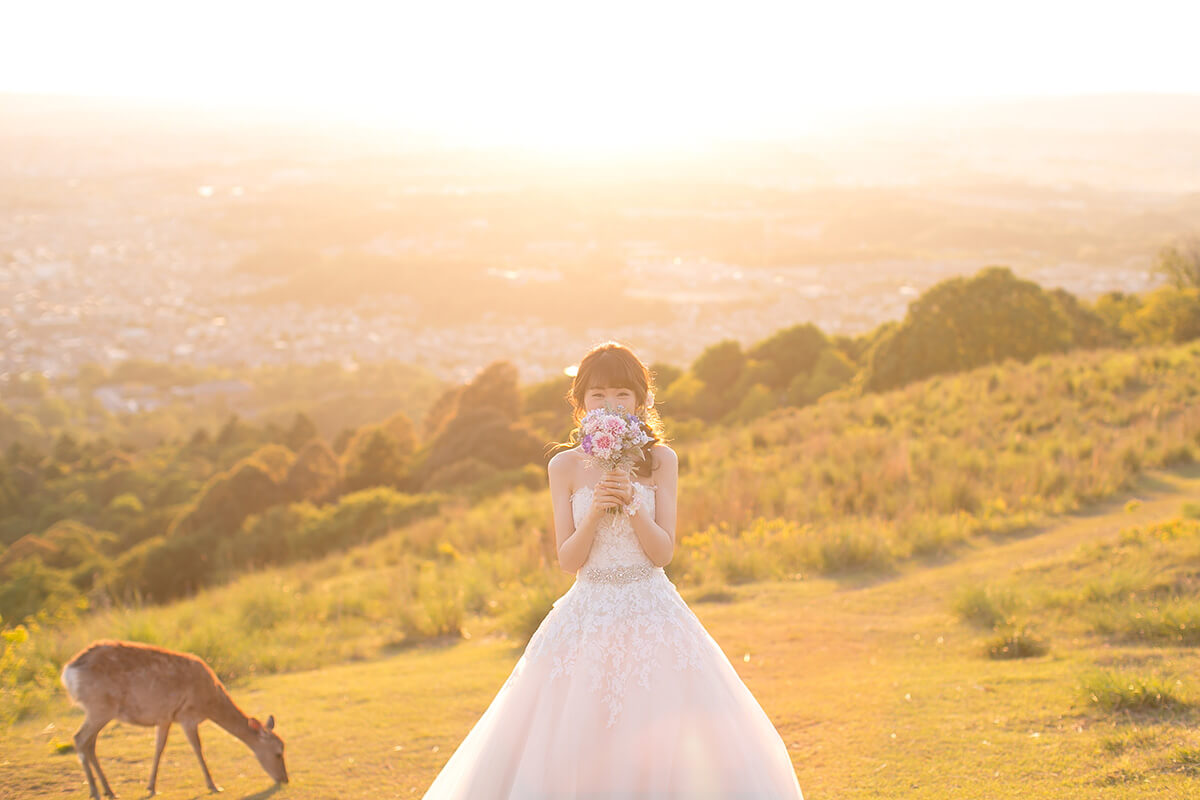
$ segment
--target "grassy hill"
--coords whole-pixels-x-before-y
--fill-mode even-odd
[[[985,655],[992,635],[962,617],[964,599],[981,586],[1007,583],[1060,592],[1081,559],[1093,566],[1077,583],[1081,594],[1104,574],[1102,553],[1154,541],[1194,560],[1200,544],[1200,524],[1180,516],[1185,504],[1200,502],[1200,468],[1146,473],[1132,489],[1088,510],[999,542],[977,542],[954,559],[908,564],[888,577],[853,576],[762,582],[731,588],[722,602],[703,602],[687,591],[688,600],[782,733],[808,798],[1181,798],[1198,789],[1200,655],[1167,641],[1128,641],[1080,624],[1072,614],[1043,619],[1038,635],[1048,648],[1042,656],[996,660]],[[291,785],[280,793],[309,798],[418,797],[494,695],[521,653],[511,640],[490,635],[423,646],[381,658],[241,681],[234,695],[253,714],[275,713],[288,746]],[[57,701],[48,714],[15,726],[4,736],[0,783],[9,798],[31,798],[86,790],[74,754],[55,751],[80,722],[80,712]],[[118,794],[140,797],[153,751],[152,730],[117,724],[103,735],[98,750]],[[240,743],[213,726],[205,726],[207,758],[219,784],[238,797],[269,797],[272,785]],[[158,786],[163,799],[194,797],[205,790],[194,757],[181,735],[168,743]],[[1171,700],[1159,703],[1127,686],[1165,685]],[[1149,567],[1165,554],[1154,546],[1125,560]],[[1179,529],[1179,536],[1160,538],[1163,529]],[[1103,703],[1090,699],[1104,686]]]
[[[1194,465],[1200,440],[1200,344],[1047,356],[934,378],[877,396],[828,395],[814,406],[782,410],[749,424],[681,443],[680,545],[668,570],[790,744],[805,793],[814,797],[1166,796],[1191,785],[1191,701],[1200,697],[1186,680],[1172,689],[1174,701],[1128,709],[1122,676],[1088,670],[1124,668],[1160,694],[1169,671],[1195,669],[1191,654],[1166,639],[1139,638],[1119,603],[1171,597],[1169,623],[1190,625],[1195,586],[1184,577],[1166,587],[1144,578],[1171,554],[1133,548],[1141,536],[1121,528],[1169,521],[1200,498],[1200,477]],[[289,748],[294,792],[306,797],[418,796],[499,687],[529,634],[572,578],[554,565],[547,492],[517,490],[398,527],[372,543],[313,562],[262,571],[169,606],[102,610],[66,626],[50,620],[4,650],[3,711],[14,725],[3,734],[0,781],[8,796],[31,797],[82,785],[75,757],[54,752],[77,728],[81,714],[67,706],[57,683],[57,667],[86,641],[106,635],[157,642],[203,654],[251,714],[275,713]],[[144,785],[153,748],[150,731],[122,726],[103,736],[98,749],[118,792]],[[251,795],[269,784],[239,743],[206,725],[217,782]],[[159,784],[165,797],[195,795],[199,772],[181,736],[169,745]],[[1123,584],[1099,584],[1108,556],[1074,554],[1079,544],[1108,542],[1132,559]],[[1046,651],[1027,659],[992,659],[984,653],[1006,646]],[[1187,561],[1194,535],[1163,539]],[[1052,559],[1045,573],[1013,573],[1037,559]],[[1103,702],[1089,703],[1081,687],[1084,677]],[[1182,518],[1167,529],[1191,530]]]
[[[936,284],[911,304],[905,317],[857,337],[827,336],[810,322],[783,328],[746,349],[733,338],[711,344],[688,368],[653,363],[656,403],[690,470],[695,455],[694,535],[674,569],[682,580],[742,581],[784,575],[789,570],[880,569],[905,558],[943,550],[981,530],[1022,527],[1044,512],[1063,510],[1111,492],[1142,466],[1193,460],[1194,418],[1185,413],[1199,386],[1193,368],[1200,334],[1200,288],[1161,287],[1143,297],[1109,292],[1090,305],[1060,289],[1047,290],[995,265]],[[471,595],[419,601],[426,614],[406,621],[404,639],[455,632],[462,611],[477,612],[502,583],[546,570],[545,559],[528,562],[528,527],[540,533],[544,556],[554,557],[545,502],[517,498],[516,489],[543,489],[548,443],[566,438],[573,424],[565,398],[569,375],[521,386],[516,365],[497,359],[464,384],[444,388],[417,423],[401,408],[374,422],[344,428],[328,443],[315,420],[299,410],[288,424],[250,424],[232,414],[214,435],[205,426],[147,449],[59,432],[49,448],[14,438],[0,460],[0,626],[10,629],[35,613],[62,619],[74,608],[169,602],[265,568],[309,561],[365,543],[421,517],[433,520],[416,532],[401,579],[413,598],[442,582],[436,561],[473,569],[499,546],[516,549],[478,575],[458,575]],[[360,405],[356,378],[341,375],[304,403],[337,397],[356,406],[348,421],[389,396],[387,391]],[[479,505],[501,522],[503,536],[459,534],[468,507],[499,494],[500,506]],[[166,385],[194,374],[142,363],[115,371]],[[412,375],[394,364],[368,370],[389,390],[408,396]],[[329,366],[265,377],[272,388],[310,386]],[[0,443],[24,424],[0,404]],[[415,559],[434,561],[432,579],[421,580]],[[560,583],[543,576],[537,600]],[[40,397],[36,380],[21,389]],[[1185,348],[1152,350],[1170,341]],[[536,601],[525,619],[537,621]]]

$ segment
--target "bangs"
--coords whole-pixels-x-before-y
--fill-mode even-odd
[[[616,352],[602,353],[577,376],[579,392],[583,392],[594,387],[605,388],[626,388],[643,395],[646,391],[645,381],[640,369]]]

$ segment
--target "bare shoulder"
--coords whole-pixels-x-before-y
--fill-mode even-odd
[[[577,463],[577,451],[573,448],[567,450],[563,450],[554,455],[549,461],[547,465],[548,474],[552,479],[567,478],[573,473]]]
[[[654,461],[652,468],[655,470],[665,467],[671,468],[673,471],[678,469],[678,456],[672,448],[664,444],[656,444],[651,448],[652,457]]]
[[[560,451],[550,458],[548,465],[550,469],[563,469],[575,465],[577,454],[576,448],[571,448]]]

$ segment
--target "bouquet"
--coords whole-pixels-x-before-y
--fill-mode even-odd
[[[582,451],[591,463],[606,471],[616,470],[631,471],[636,462],[642,459],[644,455],[642,448],[650,439],[638,417],[625,411],[620,406],[616,411],[607,402],[605,408],[592,410],[583,417],[580,427]],[[635,496],[634,503],[626,508],[626,514],[635,514],[638,504]]]

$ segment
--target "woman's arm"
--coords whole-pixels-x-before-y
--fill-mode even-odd
[[[602,486],[593,489],[593,498],[589,510],[577,528],[574,522],[574,514],[570,497],[570,478],[573,468],[568,450],[553,456],[548,465],[548,477],[553,508],[556,548],[560,567],[574,575],[587,560],[601,518],[608,508],[618,505],[618,498]]]
[[[664,567],[672,560],[675,543],[675,533],[677,507],[678,455],[667,445],[658,445],[651,449],[659,465],[651,471],[655,478],[655,512],[652,518],[645,505],[641,506],[632,518],[633,527],[646,554],[656,566]]]

